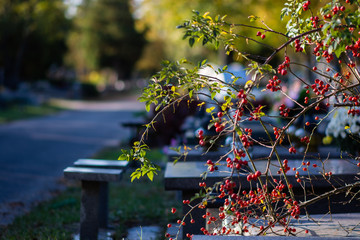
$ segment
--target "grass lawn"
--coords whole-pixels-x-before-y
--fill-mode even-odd
[[[174,193],[164,191],[163,172],[154,177],[153,182],[144,178],[130,183],[131,168],[125,175],[121,182],[110,184],[109,209],[109,223],[115,227],[115,239],[121,239],[126,236],[128,228],[134,226],[159,225],[164,227],[164,233],[167,223],[175,221],[179,216],[170,213],[171,207],[181,208],[180,203],[175,198]],[[50,201],[44,202],[39,205],[28,214],[17,218],[13,223],[4,229],[0,229],[0,239],[59,239],[71,239],[73,233],[77,231],[79,226],[80,212],[80,183],[71,183],[67,189]],[[120,152],[120,148],[110,148],[99,152],[94,158],[111,159],[116,159]],[[149,157],[159,164],[164,163],[165,160],[160,150],[152,150]],[[164,239],[160,235],[158,239]]]
[[[22,119],[26,119],[28,118],[41,116],[55,113],[62,109],[58,107],[48,105],[44,104],[46,105],[35,106],[27,105],[22,105],[12,106],[8,108],[4,109],[0,109],[0,124],[8,122]]]

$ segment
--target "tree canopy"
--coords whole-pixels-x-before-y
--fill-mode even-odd
[[[32,80],[42,78],[46,76],[47,71],[51,65],[61,65],[66,48],[65,39],[70,26],[70,21],[65,16],[65,6],[61,0],[2,0],[0,4],[0,69],[3,75],[3,84],[9,87],[15,88],[21,79]]]
[[[109,0],[92,0],[83,2],[75,19],[75,28],[70,37],[69,42],[71,49],[70,55],[76,68],[80,71],[87,70],[98,70],[104,68],[113,68],[117,73],[119,78],[128,79],[130,78],[134,65],[141,55],[145,40],[143,33],[136,32],[135,23],[130,8],[128,0],[121,0],[117,1]]]

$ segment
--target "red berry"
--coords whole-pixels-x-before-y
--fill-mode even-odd
[[[264,34],[262,34],[261,37],[263,39],[267,36]]]
[[[173,214],[178,210],[176,208],[172,208],[171,211]]]
[[[223,113],[222,112],[218,112],[217,115],[219,118],[223,117]]]

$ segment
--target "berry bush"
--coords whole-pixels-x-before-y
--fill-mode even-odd
[[[289,133],[293,126],[309,131],[300,131],[297,137],[303,145],[308,146],[315,137],[316,131],[338,109],[347,109],[346,114],[355,117],[359,115],[359,97],[360,75],[358,66],[360,53],[360,4],[358,0],[326,0],[314,5],[309,1],[292,0],[286,2],[282,11],[281,18],[288,22],[283,32],[274,30],[262,22],[258,24],[259,18],[252,16],[248,24],[227,22],[225,16],[212,16],[208,13],[202,14],[194,11],[193,18],[178,27],[184,30],[184,38],[188,39],[190,46],[199,43],[225,49],[226,54],[234,56],[247,64],[247,75],[246,84],[236,84],[238,77],[229,71],[227,66],[213,70],[219,73],[228,73],[233,75],[230,83],[216,77],[199,74],[199,70],[206,67],[214,68],[205,60],[194,65],[185,59],[175,62],[165,61],[163,69],[151,79],[150,83],[144,90],[140,101],[145,102],[147,109],[154,105],[160,117],[162,111],[176,107],[180,101],[200,101],[199,109],[206,108],[206,112],[212,116],[208,128],[215,128],[217,136],[209,140],[205,137],[203,129],[197,132],[199,146],[205,146],[206,140],[215,145],[217,140],[225,137],[231,140],[228,145],[221,145],[227,148],[226,154],[216,161],[209,160],[203,164],[208,166],[208,174],[219,170],[220,166],[226,168],[229,174],[223,181],[208,187],[204,181],[199,183],[203,193],[196,196],[201,201],[185,200],[184,204],[190,207],[190,211],[179,220],[180,225],[194,223],[190,212],[197,208],[205,208],[207,203],[215,198],[224,200],[217,216],[205,215],[208,224],[226,221],[230,224],[222,224],[211,230],[201,229],[205,235],[246,234],[250,228],[256,229],[255,234],[264,235],[279,226],[283,235],[296,235],[296,230],[291,224],[291,219],[298,219],[300,215],[307,207],[331,196],[345,191],[356,200],[360,181],[355,179],[351,184],[346,184],[335,178],[332,173],[326,171],[327,158],[318,157],[316,164],[307,155],[307,147],[303,152],[302,163],[298,166],[292,165],[278,153],[278,149],[286,147],[291,155],[299,153],[293,134]],[[141,140],[135,143],[132,150],[128,152],[124,151],[119,158],[139,161],[142,166],[132,174],[132,180],[147,175],[150,179],[160,169],[146,158],[147,146],[143,140],[146,136],[146,130]],[[301,187],[305,194],[313,189],[312,184],[313,179],[310,173],[314,168],[331,187],[327,192],[309,194],[300,200],[295,197],[293,187]],[[278,104],[274,111],[268,113],[263,111],[265,106],[258,104],[253,93],[258,88],[265,94],[277,94],[286,100]],[[272,51],[270,55],[255,59],[250,53],[241,52],[238,42],[242,39],[267,47]],[[250,150],[255,145],[270,149],[269,155],[264,158],[267,162],[267,166],[263,172],[258,170]],[[262,126],[267,139],[257,139],[253,137],[253,129],[244,126],[250,121],[256,122]],[[299,83],[303,93],[297,98],[292,97],[287,91],[289,84]],[[357,169],[359,157],[358,151],[351,151],[342,153]],[[360,149],[359,136],[349,130],[348,133],[356,147]],[[238,176],[246,177],[251,190],[243,190]],[[244,36],[239,33],[242,28],[254,29],[254,36]],[[288,175],[290,171],[294,172],[297,186],[289,182]],[[276,38],[272,45],[265,44],[265,39]],[[277,166],[276,173],[269,169],[272,164]],[[145,128],[151,129],[154,122],[150,122]],[[274,58],[284,59],[275,64]],[[305,78],[299,71],[308,73]],[[269,119],[281,124],[276,126]],[[273,177],[275,173],[281,176],[277,178]],[[190,239],[192,233],[185,233]]]

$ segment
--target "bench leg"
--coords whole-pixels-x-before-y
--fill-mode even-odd
[[[99,199],[100,183],[97,181],[82,181],[81,205],[80,228],[80,240],[97,240],[98,235],[99,223]]]
[[[99,228],[108,228],[108,197],[109,191],[108,182],[100,182],[99,199]]]

